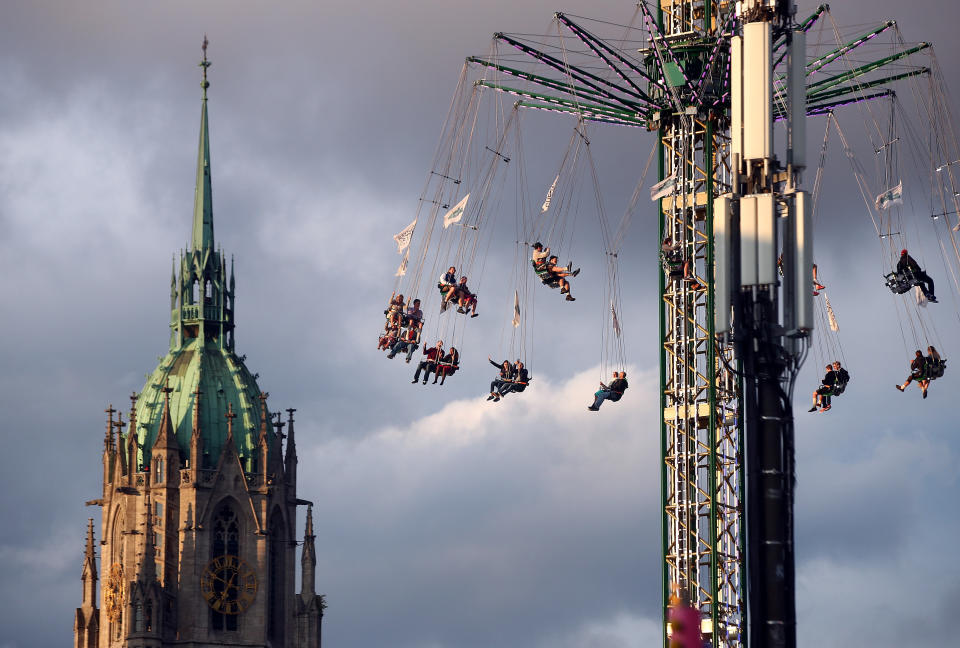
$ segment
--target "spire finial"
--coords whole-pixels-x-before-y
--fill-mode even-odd
[[[207,78],[207,71],[211,64],[206,55],[208,41],[205,34],[202,47],[203,58],[199,65],[202,70],[202,103],[195,197],[194,216],[191,246],[194,251],[214,249],[212,203],[212,195],[210,169],[209,137],[207,119],[207,89],[209,85]]]
[[[265,434],[268,428],[267,419],[267,407],[266,402],[270,394],[262,391],[259,395],[260,404],[261,426],[261,434]]]
[[[88,529],[85,553],[86,558],[91,559],[95,559],[94,527],[94,518],[88,518]]]
[[[233,411],[232,403],[228,403],[228,412],[224,415],[227,419],[228,433],[228,439],[232,440],[233,436],[233,420],[237,415]]]
[[[113,419],[113,414],[116,412],[111,403],[105,411],[108,416],[108,419],[106,427],[105,444],[105,449],[109,451],[112,447]]]
[[[206,33],[204,36],[201,49],[202,49],[203,56],[202,60],[199,64],[202,70],[202,81],[201,86],[203,90],[203,100],[205,101],[207,97],[206,94],[207,89],[210,85],[207,79],[207,70],[212,64],[207,57],[207,50],[209,42]]]

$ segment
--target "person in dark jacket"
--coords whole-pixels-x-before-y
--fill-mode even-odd
[[[421,371],[425,371],[422,384],[426,384],[430,373],[436,371],[438,362],[443,358],[443,345],[442,341],[438,340],[435,346],[428,349],[424,349],[424,355],[427,357],[419,363],[413,379],[412,384],[416,384],[419,380]]]
[[[609,386],[601,383],[600,388],[595,394],[595,398],[594,403],[586,408],[591,411],[598,411],[603,401],[608,400],[615,402],[621,399],[624,392],[628,387],[625,372],[620,372],[614,371],[612,380]]]
[[[928,397],[923,383],[929,384],[929,381],[925,380],[926,368],[926,361],[921,350],[916,350],[915,356],[910,365],[910,374],[902,385],[898,384],[894,386],[902,393],[912,381],[916,380],[921,388],[924,398]]]
[[[835,385],[838,381],[837,376],[832,364],[827,364],[825,368],[826,372],[819,387],[813,393],[813,405],[808,412],[815,412],[819,407],[823,412],[827,411],[832,407],[831,402],[831,395]]]
[[[897,273],[903,275],[909,273],[917,282],[927,300],[936,304],[937,300],[935,296],[933,280],[924,272],[916,261],[909,255],[907,250],[903,249],[896,268]]]
[[[500,389],[506,384],[512,380],[514,376],[514,368],[509,360],[505,360],[500,363],[495,363],[488,355],[488,360],[493,366],[498,368],[499,372],[496,378],[491,382],[490,393],[487,399],[497,401],[501,398]]]
[[[831,394],[831,396],[842,394],[844,391],[851,378],[849,373],[846,369],[842,367],[840,361],[834,361],[833,366],[833,370],[836,375],[836,382]]]
[[[499,387],[498,392],[501,397],[511,392],[515,392],[519,393],[524,391],[529,383],[529,373],[522,361],[518,359],[513,366],[513,377],[508,381],[504,381]],[[499,400],[495,398],[495,402]]]

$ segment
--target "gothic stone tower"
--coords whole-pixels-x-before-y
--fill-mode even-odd
[[[234,349],[234,282],[232,266],[228,282],[224,256],[214,245],[207,109],[206,40],[204,44],[201,123],[191,246],[175,268],[171,286],[170,350],[150,376],[140,394],[134,394],[127,425],[111,406],[104,437],[102,498],[88,503],[102,506],[99,580],[92,518],[88,529],[82,575],[82,604],[75,613],[75,648],[142,648],[238,646],[281,648],[319,648],[325,597],[315,592],[315,554],[312,509],[308,508],[301,560],[302,589],[295,594],[296,506],[310,503],[297,498],[297,464],[293,409],[288,409],[286,422],[268,410],[267,397]],[[97,607],[97,580],[102,596]]]

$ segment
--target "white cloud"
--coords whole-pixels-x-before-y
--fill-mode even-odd
[[[631,584],[639,572],[655,577],[658,535],[643,532],[643,523],[657,516],[658,430],[637,428],[636,420],[652,420],[656,383],[651,373],[630,371],[631,388],[620,403],[606,403],[598,414],[587,411],[600,372],[598,367],[558,384],[541,375],[526,393],[510,395],[497,405],[479,398],[452,402],[425,418],[353,439],[345,437],[312,448],[300,461],[311,468],[302,490],[324,494],[315,511],[316,518],[339,521],[317,534],[323,548],[322,585],[334,605],[340,591],[346,617],[369,613],[372,606],[404,627],[403,614],[414,614],[418,604],[431,607],[443,645],[460,645],[456,637],[476,632],[475,645],[521,645],[502,641],[499,632],[544,633],[525,626],[524,618],[544,618],[556,607],[575,608],[560,625],[573,626],[639,593]],[[498,627],[474,627],[479,619],[500,618]],[[356,590],[365,592],[362,609],[352,609]],[[602,636],[607,630],[590,629],[583,637]]]

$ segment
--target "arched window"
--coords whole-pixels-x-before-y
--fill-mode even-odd
[[[153,629],[153,610],[152,601],[149,599],[147,599],[144,604],[144,628],[146,632],[151,632]]]
[[[192,284],[191,304],[195,304],[199,303],[199,282],[195,279]]]
[[[155,460],[154,473],[154,483],[159,484],[164,480],[164,461],[162,458],[158,458]]]
[[[213,295],[212,286],[212,282],[208,280],[205,283],[205,291],[204,296],[206,301],[210,301]]]
[[[238,556],[240,552],[240,523],[236,513],[229,505],[223,505],[214,516],[213,532],[210,559],[225,555]],[[238,615],[221,613],[211,609],[210,614],[211,628],[216,631],[234,631],[238,629]]]

